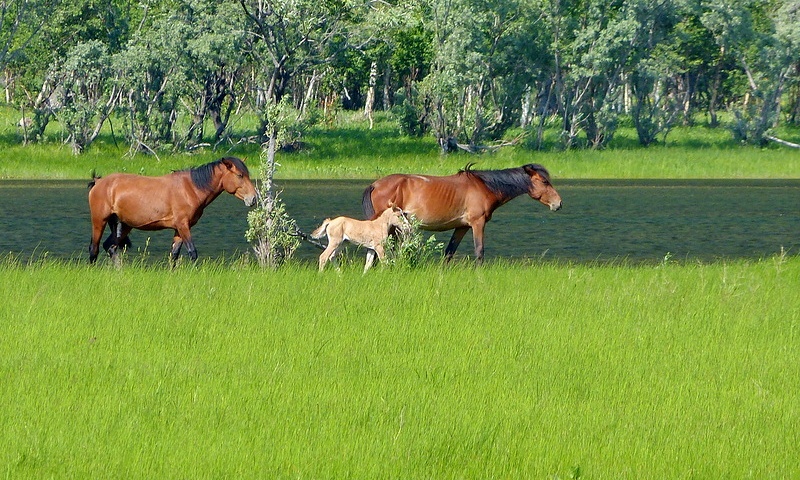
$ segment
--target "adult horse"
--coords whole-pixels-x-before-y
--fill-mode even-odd
[[[197,252],[192,240],[190,229],[200,218],[205,208],[224,191],[234,195],[250,207],[256,202],[256,191],[250,179],[249,172],[243,161],[235,157],[226,157],[201,166],[175,172],[159,177],[149,177],[131,174],[117,173],[102,177],[95,177],[89,184],[89,193],[88,197],[92,223],[92,232],[88,258],[92,263],[97,259],[100,239],[108,223],[111,231],[102,246],[115,261],[119,248],[131,244],[128,235],[133,228],[144,230],[173,229],[175,234],[170,257],[173,262],[177,259],[184,243],[191,259],[196,260]]]
[[[525,194],[549,207],[554,212],[562,207],[561,197],[550,183],[550,175],[544,167],[538,164],[530,164],[515,168],[500,170],[472,170],[469,164],[455,175],[439,176],[404,174],[394,174],[378,179],[365,190],[362,200],[362,207],[367,218],[375,218],[375,212],[381,212],[389,206],[395,205],[407,213],[415,216],[425,230],[438,231],[455,230],[444,252],[447,260],[451,259],[467,231],[471,228],[473,233],[475,258],[482,261],[484,250],[484,227],[496,209],[519,195]]]

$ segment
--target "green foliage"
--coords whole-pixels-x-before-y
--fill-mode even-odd
[[[252,0],[154,0],[143,3],[123,0],[29,1],[0,3],[0,62],[4,97],[33,121],[22,141],[49,141],[45,131],[54,115],[58,115],[75,152],[85,150],[106,110],[116,110],[131,152],[194,151],[201,148],[262,141],[271,135],[265,122],[238,131],[232,127],[248,115],[269,116],[268,109],[285,99],[305,116],[318,105],[330,126],[344,110],[362,110],[369,92],[375,104],[394,108],[401,130],[412,136],[431,132],[443,151],[466,145],[474,152],[503,139],[516,127],[532,130],[535,148],[543,148],[547,119],[558,118],[560,148],[610,148],[622,120],[632,117],[640,145],[662,142],[678,122],[688,123],[705,111],[715,127],[721,110],[739,113],[733,133],[750,143],[762,146],[778,123],[800,119],[797,57],[799,16],[793,2],[647,0],[558,2],[442,0],[413,0],[401,2],[319,1],[267,2]],[[93,103],[82,93],[65,98],[62,92],[72,89],[70,75],[59,69],[81,56],[88,62],[88,45],[112,59],[110,68],[87,64],[88,72],[102,71],[106,108]],[[292,149],[301,142],[297,137],[280,141]],[[788,116],[777,116],[781,104]]]
[[[427,131],[427,126],[423,120],[424,116],[424,112],[418,108],[409,100],[404,98],[392,108],[392,114],[398,123],[400,131],[405,135],[416,137],[422,137]]]
[[[299,245],[298,227],[294,219],[289,216],[278,192],[274,191],[272,181],[273,172],[268,172],[269,167],[264,158],[268,152],[262,151],[262,174],[263,180],[257,183],[258,200],[255,207],[248,214],[247,218],[249,227],[245,234],[246,241],[253,243],[254,252],[259,263],[262,267],[277,268],[290,259]]]
[[[78,44],[69,52],[63,64],[53,73],[58,79],[62,90],[63,102],[57,111],[56,116],[68,134],[67,142],[71,145],[74,153],[80,153],[95,140],[103,124],[110,113],[116,100],[117,93],[110,84],[110,65],[111,61],[104,44],[96,40]]]
[[[386,265],[394,268],[409,269],[414,269],[429,266],[441,260],[443,244],[436,241],[435,237],[431,235],[426,239],[420,227],[420,223],[415,217],[410,216],[408,225],[395,229],[395,234],[388,238],[385,245],[386,254],[385,261]]]
[[[390,40],[394,47],[388,60],[391,68],[401,76],[403,85],[408,93],[414,83],[426,77],[434,55],[433,44],[433,33],[418,23],[407,28],[400,29],[394,33]]]
[[[274,132],[276,136],[277,147],[286,151],[293,152],[301,149],[304,137],[312,127],[319,123],[322,117],[322,112],[318,108],[310,106],[304,111],[296,110],[287,96],[280,101],[262,109],[261,125],[260,130],[266,132]]]
[[[253,247],[256,257],[261,265],[266,267],[277,268],[290,259],[299,245],[296,222],[289,216],[279,195],[275,194],[270,207],[266,206],[264,202],[259,202],[257,206],[248,212],[247,218],[249,227],[245,234],[245,238],[250,242],[254,243]],[[264,191],[260,190],[261,195]]]

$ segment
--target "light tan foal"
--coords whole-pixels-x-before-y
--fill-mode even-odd
[[[368,249],[364,272],[365,273],[372,267],[376,253],[379,260],[383,261],[385,253],[383,244],[387,239],[392,226],[399,227],[406,225],[408,221],[400,208],[392,206],[386,209],[375,220],[358,220],[343,216],[325,219],[321,226],[311,233],[312,238],[318,239],[327,234],[328,245],[319,258],[319,270],[322,271],[329,260],[334,260],[345,240],[364,247]]]

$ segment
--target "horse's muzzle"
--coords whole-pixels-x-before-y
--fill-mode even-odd
[[[245,197],[243,200],[247,207],[251,207],[256,204],[257,196],[253,195],[255,196]]]
[[[560,210],[562,207],[562,203],[563,202],[559,201],[556,203],[551,203],[549,206],[551,211],[555,211],[553,212]]]

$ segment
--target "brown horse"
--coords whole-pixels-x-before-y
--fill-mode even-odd
[[[250,179],[248,169],[240,159],[235,157],[227,157],[198,167],[174,172],[160,177],[151,177],[119,173],[100,178],[96,176],[89,184],[89,204],[92,222],[92,232],[88,258],[92,263],[97,259],[100,239],[108,223],[111,231],[102,246],[115,261],[119,248],[130,245],[128,235],[133,228],[144,230],[174,229],[174,235],[171,256],[173,262],[178,258],[182,245],[186,245],[190,259],[196,260],[197,252],[193,243],[190,228],[196,224],[206,207],[224,191],[233,194],[250,207],[256,202],[256,191]]]
[[[396,205],[408,214],[415,216],[425,230],[438,231],[455,230],[444,253],[447,260],[451,259],[468,229],[472,228],[476,261],[481,261],[484,253],[484,227],[496,209],[519,195],[525,194],[549,207],[554,212],[562,207],[561,197],[550,183],[550,175],[542,165],[530,164],[515,168],[500,170],[472,170],[470,164],[453,176],[438,176],[403,174],[393,174],[379,179],[367,188],[363,194],[362,207],[367,218],[375,218],[375,211],[381,212],[389,206]]]

